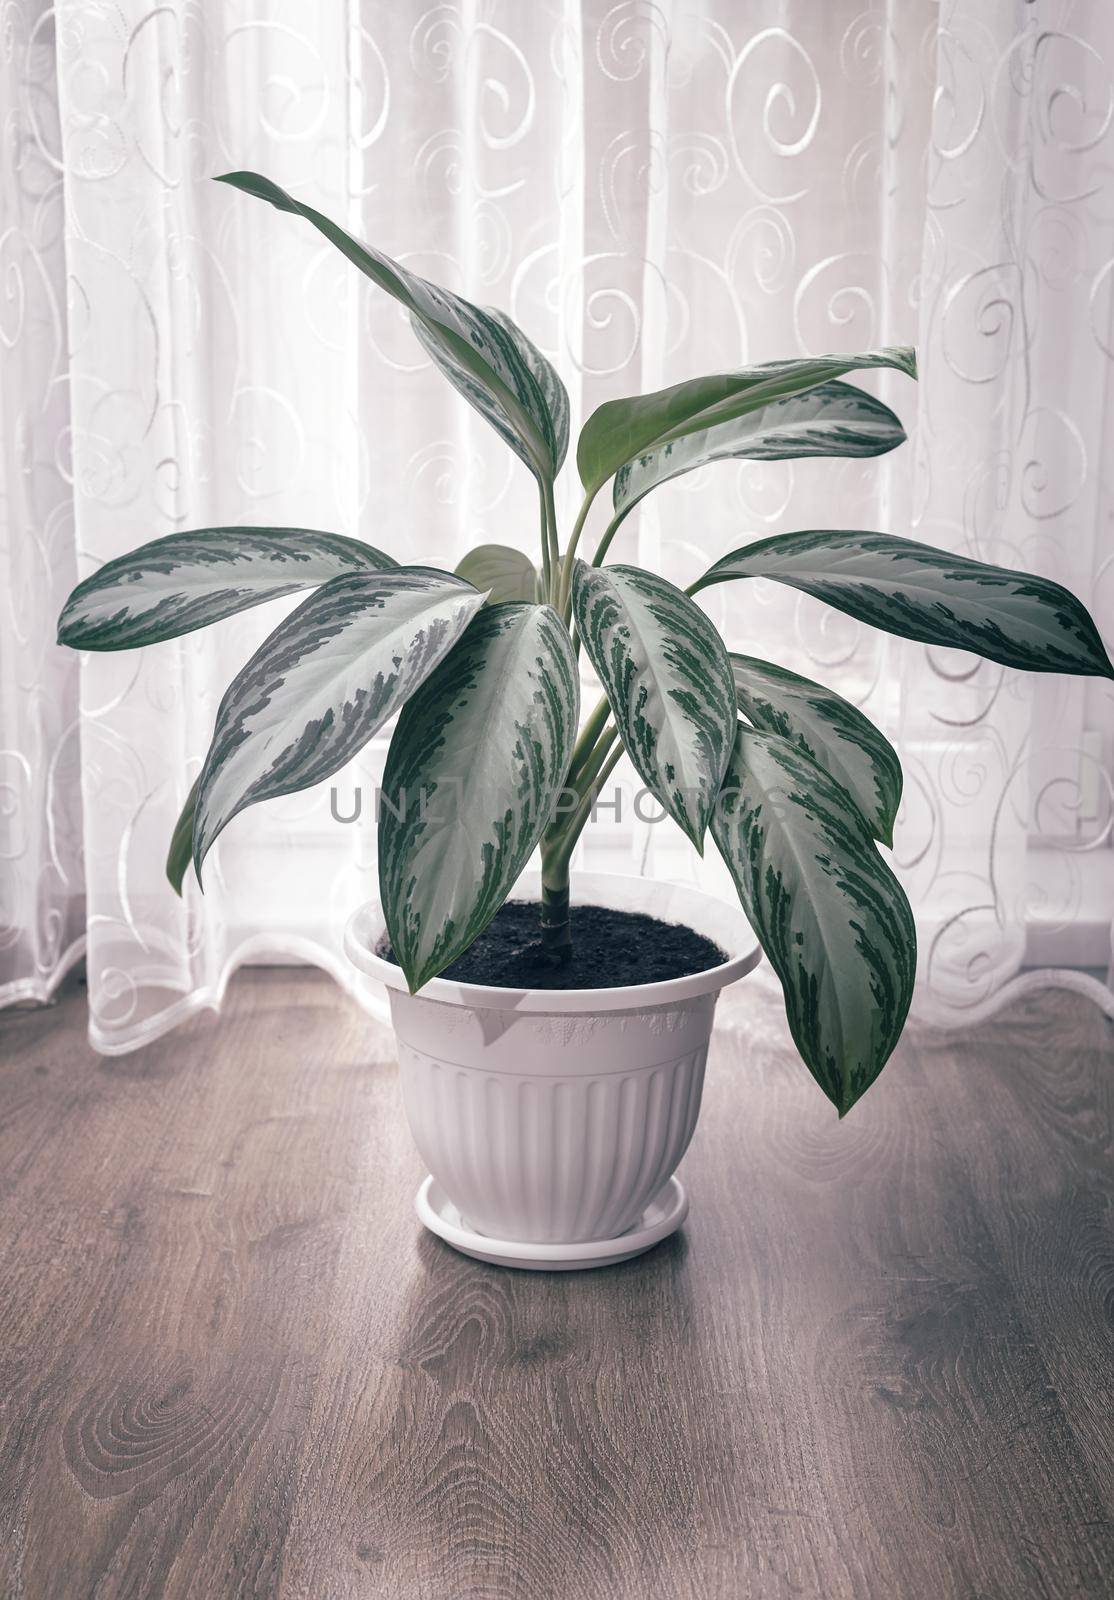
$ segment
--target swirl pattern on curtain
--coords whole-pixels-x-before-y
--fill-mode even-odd
[[[681,584],[747,538],[804,527],[880,528],[1055,577],[1079,592],[1114,645],[1109,392],[1114,349],[1114,14],[1057,0],[773,3],[560,0],[309,7],[282,0],[216,6],[8,0],[0,44],[7,159],[0,192],[0,568],[4,573],[0,638],[0,998],[43,998],[84,948],[94,1042],[105,1051],[129,1050],[220,995],[234,965],[251,957],[309,958],[351,986],[339,939],[348,911],[375,891],[374,793],[386,746],[379,739],[331,785],[265,805],[235,822],[180,903],[161,870],[175,816],[205,753],[222,687],[279,618],[282,602],[140,653],[73,658],[52,643],[60,601],[77,578],[145,539],[211,524],[301,525],[360,536],[398,556],[451,567],[473,542],[536,546],[537,508],[526,470],[434,372],[401,314],[305,226],[207,180],[226,169],[260,170],[426,276],[511,313],[565,374],[577,425],[602,401],[694,374],[782,356],[916,342],[922,384],[891,374],[863,378],[906,418],[911,443],[883,461],[718,464],[658,490],[623,527],[612,559],[638,559]],[[923,1013],[947,1022],[969,1018],[1034,963],[1106,965],[1113,900],[1111,685],[1021,675],[881,636],[808,598],[759,582],[709,591],[706,606],[730,645],[829,682],[900,740],[907,778],[894,855],[919,912]],[[603,809],[578,851],[584,864],[729,886],[726,871],[656,820],[624,762],[621,812]],[[579,498],[571,469],[558,484],[566,529]]]

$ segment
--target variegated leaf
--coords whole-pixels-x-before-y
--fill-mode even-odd
[[[906,638],[963,649],[1008,666],[1033,671],[1114,677],[1114,668],[1085,606],[1061,585],[1025,572],[989,565],[912,541],[874,532],[807,531],[774,536],[733,552],[716,563],[699,581],[695,589],[738,578],[762,577],[782,582],[822,600],[864,622]]]
[[[893,825],[902,793],[902,769],[894,747],[860,710],[826,687],[772,663],[731,652],[730,658],[739,710],[757,728],[787,737],[828,771],[846,788],[878,840],[891,846]]]
[[[404,708],[393,736],[385,768],[379,826],[380,896],[393,949],[413,992],[461,955],[499,909],[539,840],[562,788],[576,730],[579,701],[577,665],[568,633],[555,611],[547,606],[511,604],[485,607],[452,652]]]
[[[592,414],[581,431],[577,453],[578,469],[586,491],[594,492],[627,462],[670,443],[717,427],[747,413],[758,411],[772,402],[816,388],[821,384],[856,370],[886,366],[916,377],[915,355],[910,348],[889,348],[857,355],[813,357],[772,363],[689,380],[654,393],[604,403]]]
[[[181,895],[184,878],[192,860],[192,845],[197,796],[200,779],[200,774],[191,787],[173,831],[165,868],[167,878],[177,894]]]
[[[776,400],[758,409],[656,446],[621,466],[614,479],[613,508],[625,517],[644,496],[660,484],[715,461],[731,459],[776,460],[817,456],[868,457],[884,454],[902,444],[906,435],[894,411],[858,387],[838,381],[829,381],[803,393]]]
[[[593,567],[577,561],[574,577],[573,604],[578,631],[607,695],[621,739],[642,780],[699,849],[729,759],[736,721],[735,693],[726,650],[713,624],[688,596],[662,578],[631,566]]]
[[[159,538],[108,562],[74,589],[59,618],[58,642],[82,650],[131,649],[179,636],[269,600],[299,592],[345,574],[389,570],[398,565],[390,556],[357,540],[330,533],[298,528],[255,528],[231,527],[198,530]]]
[[[916,928],[901,885],[875,847],[871,834],[847,791],[789,739],[739,726],[725,784],[711,824],[713,836],[734,878],[745,911],[782,985],[790,1027],[801,1056],[842,1117],[877,1077],[900,1037],[912,995],[916,961]]]
[[[219,833],[245,806],[312,786],[342,767],[413,693],[453,646],[482,605],[482,596],[455,575],[403,567],[387,574],[338,578],[323,586],[278,626],[233,681],[220,704],[213,739],[199,780],[193,836],[194,861],[200,881],[202,861]]]
[[[531,399],[531,411],[537,413],[548,441],[554,477],[561,471],[567,455],[570,427],[570,402],[568,392],[558,371],[506,312],[494,307],[486,307],[481,314],[502,329],[515,347],[519,360],[533,378],[538,393]]]
[[[537,597],[538,576],[534,565],[524,553],[514,548],[498,544],[482,544],[469,551],[457,565],[455,572],[479,590],[486,592],[489,604],[517,601],[533,602]]]
[[[375,283],[407,309],[425,348],[452,383],[503,437],[541,480],[552,482],[564,458],[568,439],[568,398],[557,371],[504,313],[484,310],[407,270],[387,255],[359,241],[312,207],[302,205],[270,180],[251,172],[234,172],[217,179],[285,211],[303,217]]]
[[[548,456],[553,466],[544,475],[554,479],[563,464],[568,447],[570,406],[565,385],[551,364],[506,314],[496,309],[470,306],[469,311],[483,324],[490,349],[505,342],[507,363],[516,365],[519,392],[531,413],[545,418]],[[411,314],[411,326],[427,354],[453,387],[479,411],[503,439],[531,470],[536,470],[533,456],[498,402],[470,367],[465,367],[460,360],[415,312]],[[537,392],[527,393],[531,380]]]

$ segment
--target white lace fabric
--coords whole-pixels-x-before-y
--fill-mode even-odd
[[[379,738],[337,781],[339,822],[327,786],[246,812],[223,836],[205,879],[178,900],[162,877],[167,844],[228,680],[282,614],[271,605],[144,652],[79,657],[54,645],[55,618],[71,585],[109,558],[171,531],[226,524],[306,525],[364,537],[400,558],[449,567],[480,540],[536,547],[538,516],[532,483],[519,462],[433,371],[399,311],[300,221],[208,180],[228,169],[259,170],[432,279],[510,312],[562,369],[578,424],[603,400],[756,360],[915,342],[922,377],[864,376],[906,419],[910,443],[882,461],[715,465],[652,494],[623,528],[611,559],[639,561],[684,584],[729,549],[778,530],[875,527],[1060,579],[1084,599],[1114,649],[1114,547],[1109,440],[1114,349],[1114,9],[1100,5],[940,3],[545,3],[159,6],[62,1],[7,7],[0,59],[7,150],[0,203],[0,1001],[42,1000],[84,952],[93,1042],[107,1053],[135,1048],[220,996],[244,959],[313,960],[352,987],[340,940],[347,914],[375,891],[374,789],[387,741]],[[922,930],[921,1015],[961,1023],[1056,967],[1101,1000],[1114,908],[1111,838],[1114,686],[1018,673],[879,635],[805,597],[758,582],[709,590],[705,603],[730,645],[820,678],[859,704],[900,744],[907,783],[894,854]],[[703,864],[674,828],[638,818],[627,764],[623,812],[603,811],[578,850],[580,864],[730,886],[712,848]],[[566,531],[580,499],[571,463],[558,488]]]

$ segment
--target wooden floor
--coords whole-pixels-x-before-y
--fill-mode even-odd
[[[374,1058],[380,1036],[325,978],[298,971],[258,971],[235,980],[222,1019],[205,1017],[132,1057],[103,1060],[87,1049],[80,989],[48,1011],[0,1016],[0,1595],[45,1600],[82,1596],[483,1597],[944,1597],[1109,1596],[1114,1588],[1114,1031],[1083,998],[1052,993],[965,1037],[907,1041],[875,1090],[842,1125],[785,1047],[782,1024],[767,1005],[748,1040],[716,1039],[701,1126],[682,1170],[693,1205],[684,1233],[630,1265],[581,1275],[534,1275],[474,1265],[418,1230],[410,1205],[422,1172],[404,1126],[394,1064]]]

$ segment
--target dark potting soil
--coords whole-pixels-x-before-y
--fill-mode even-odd
[[[571,909],[573,952],[571,963],[557,966],[542,950],[539,933],[539,903],[508,902],[468,950],[439,975],[445,979],[498,987],[548,989],[584,989],[628,986],[663,981],[704,971],[728,959],[718,945],[684,925],[668,923],[651,916],[592,905],[574,905]],[[394,963],[395,958],[385,934],[377,945],[376,954]]]

